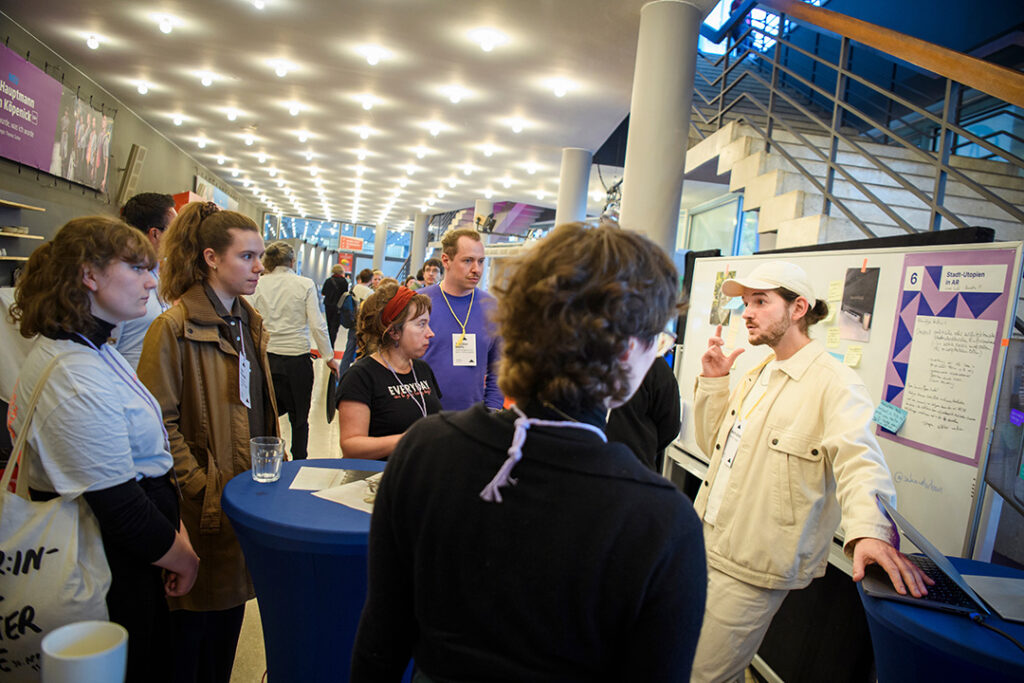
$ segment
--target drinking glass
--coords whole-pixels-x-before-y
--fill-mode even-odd
[[[277,481],[280,477],[281,470],[284,454],[284,440],[278,437],[255,437],[250,440],[251,464],[251,471],[253,479],[260,483],[268,483]]]

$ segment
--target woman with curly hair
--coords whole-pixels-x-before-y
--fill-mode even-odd
[[[54,238],[34,251],[18,284],[10,313],[27,339],[39,335],[20,372],[10,412],[12,435],[29,429],[21,466],[33,500],[81,496],[97,519],[113,581],[106,597],[110,619],[129,630],[127,681],[169,681],[167,664],[175,656],[165,594],[177,599],[190,592],[200,564],[181,522],[171,452],[158,404],[120,353],[108,342],[115,325],[142,316],[157,283],[150,272],[156,261],[152,247],[141,233],[116,219],[97,216],[73,219],[60,229]],[[24,421],[27,403],[51,362],[56,362],[39,395],[35,418],[27,426]]]
[[[252,294],[263,270],[264,243],[255,221],[240,213],[220,210],[214,203],[187,203],[161,239],[160,293],[164,301],[176,303],[152,323],[144,340],[138,374],[160,403],[182,492],[181,514],[202,562],[193,592],[170,603],[178,653],[173,664],[177,681],[229,682],[246,600],[255,596],[242,551],[221,506],[221,492],[229,480],[250,468],[250,437],[278,435],[277,413],[267,353],[268,335],[261,317],[243,297]]]
[[[703,615],[706,577],[702,530],[690,502],[668,481],[646,469],[624,444],[608,443],[604,432],[606,411],[624,403],[638,387],[656,355],[655,338],[677,309],[677,274],[669,258],[648,239],[607,224],[591,229],[581,224],[562,225],[518,260],[506,285],[498,288],[496,319],[505,345],[498,386],[516,402],[512,409],[492,414],[481,404],[460,412],[444,412],[415,423],[394,451],[379,486],[370,532],[368,593],[353,653],[352,681],[399,680],[411,655],[422,680],[639,681],[687,681]]]
[[[341,380],[337,395],[340,430],[340,444],[344,458],[385,459],[390,455],[405,432],[415,421],[441,410],[440,393],[432,369],[421,359],[434,335],[429,326],[431,304],[430,299],[394,282],[385,282],[361,305],[357,327],[360,359],[350,367]]]

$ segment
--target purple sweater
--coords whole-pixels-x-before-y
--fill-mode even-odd
[[[459,321],[465,321],[472,295],[473,303],[465,332],[476,335],[476,366],[454,366],[452,362],[452,335],[462,332],[443,296],[439,285],[432,285],[415,292],[428,296],[432,303],[430,326],[435,335],[423,359],[430,365],[442,394],[441,404],[445,410],[463,410],[481,401],[489,408],[503,408],[503,397],[497,385],[498,361],[500,357],[500,344],[489,315],[495,304],[494,298],[480,289],[473,294],[460,297],[445,295]]]

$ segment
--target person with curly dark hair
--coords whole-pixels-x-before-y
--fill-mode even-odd
[[[110,619],[128,629],[130,642],[126,681],[170,681],[167,664],[176,655],[166,595],[178,599],[190,592],[200,564],[180,517],[172,454],[157,400],[135,376],[134,370],[108,340],[115,325],[143,315],[156,283],[150,272],[156,260],[153,248],[140,232],[113,218],[96,216],[72,219],[52,239],[34,251],[19,282],[10,312],[25,337],[39,336],[21,370],[12,400],[10,428],[13,435],[28,429],[20,476],[26,476],[33,500],[82,497],[98,522],[112,579],[106,598]],[[58,362],[42,387],[34,421],[25,425],[27,402],[52,361]]]
[[[344,457],[371,459],[387,458],[404,433],[415,421],[441,410],[440,391],[430,366],[421,359],[434,335],[429,325],[431,305],[428,298],[394,282],[384,282],[361,306],[357,325],[360,359],[353,364],[342,379],[337,394],[340,431],[340,444]]]
[[[370,532],[368,593],[353,652],[352,681],[399,680],[411,655],[425,680],[687,681],[704,611],[706,563],[700,525],[689,500],[668,481],[648,470],[624,444],[606,442],[605,414],[635,393],[656,354],[655,338],[677,309],[678,286],[675,268],[667,255],[648,239],[606,223],[591,229],[580,223],[560,226],[517,261],[507,284],[498,288],[496,320],[506,344],[498,381],[502,391],[516,402],[512,409],[493,413],[480,403],[467,410],[427,417],[412,426],[395,448],[379,486]]]

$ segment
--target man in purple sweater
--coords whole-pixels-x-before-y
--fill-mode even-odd
[[[475,229],[467,228],[448,232],[442,240],[442,263],[446,274],[441,283],[423,288],[416,293],[428,295],[432,302],[430,325],[435,334],[423,359],[431,366],[440,389],[442,406],[446,410],[463,410],[482,400],[489,409],[503,408],[503,397],[497,386],[498,362],[500,355],[500,342],[488,318],[494,303],[493,296],[476,289],[483,274],[484,248],[479,234]]]

